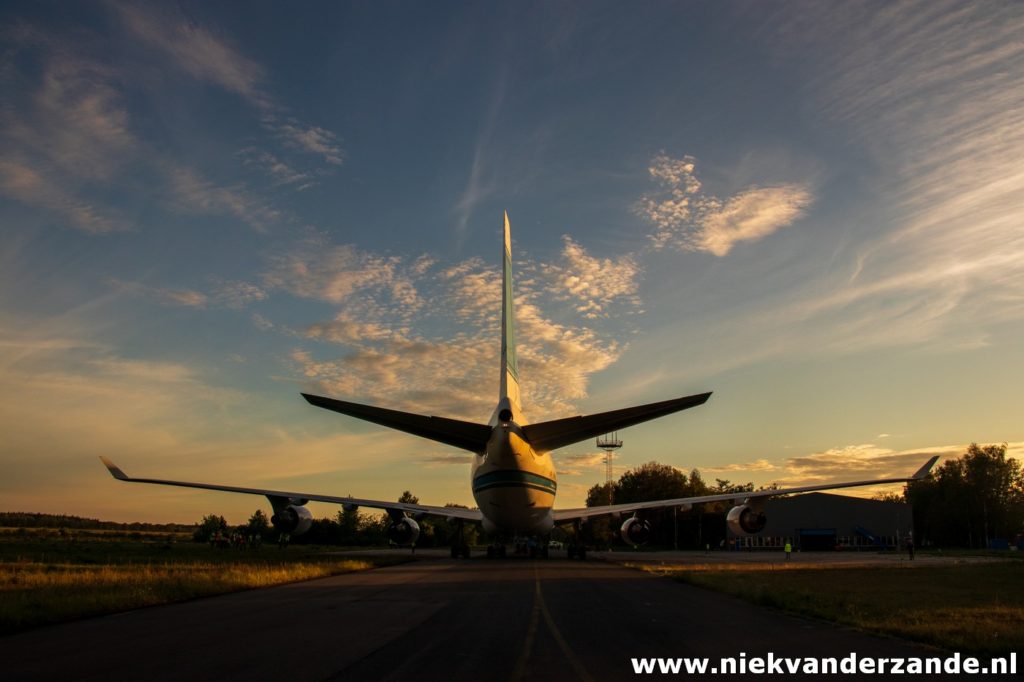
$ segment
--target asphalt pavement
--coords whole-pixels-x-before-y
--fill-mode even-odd
[[[607,561],[530,560],[513,558],[503,560],[427,558],[409,564],[134,611],[40,629],[0,639],[0,677],[4,680],[269,680],[295,682],[310,680],[635,680],[631,657],[698,657],[809,656],[922,656],[935,652],[898,640],[876,637],[824,623],[797,618]],[[827,591],[827,571],[822,571],[822,589]]]

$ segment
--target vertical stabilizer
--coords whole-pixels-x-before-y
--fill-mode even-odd
[[[514,328],[514,297],[513,293],[510,225],[507,212],[504,213],[504,221],[503,273],[501,366],[499,405],[499,419],[506,421],[513,419],[521,422],[520,393]],[[504,410],[509,410],[511,414],[504,414]]]

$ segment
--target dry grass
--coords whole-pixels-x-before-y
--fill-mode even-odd
[[[753,565],[734,566],[706,565],[675,567],[640,565],[636,567],[670,576],[684,582],[732,594],[756,603],[865,630],[909,639],[968,654],[995,655],[1024,650],[1024,563],[1016,561],[924,567],[914,569],[836,566],[809,567],[805,565],[766,568]]]
[[[81,542],[68,561],[59,547],[49,546],[49,556],[35,550],[14,556],[0,557],[0,635],[41,625],[230,592],[317,578],[409,561],[408,555],[352,559],[342,559],[306,549],[283,552],[273,549],[260,552],[222,551],[203,546],[185,546],[178,550],[141,543],[127,543],[121,553],[105,542],[101,557]],[[198,559],[205,552],[209,560]]]

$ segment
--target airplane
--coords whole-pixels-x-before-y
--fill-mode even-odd
[[[279,532],[298,535],[310,529],[313,517],[306,506],[310,501],[335,503],[350,511],[362,507],[384,510],[390,517],[389,539],[399,545],[415,545],[420,530],[415,518],[435,516],[452,520],[458,525],[450,556],[469,558],[469,549],[463,540],[463,525],[467,522],[480,523],[485,532],[500,539],[488,548],[488,556],[504,556],[504,538],[511,536],[547,537],[556,525],[571,524],[575,532],[568,548],[569,558],[586,559],[586,548],[579,540],[580,524],[593,516],[633,514],[620,527],[622,539],[633,546],[644,544],[651,532],[650,522],[642,517],[645,510],[675,507],[686,510],[697,504],[732,500],[734,505],[727,515],[728,526],[738,537],[759,533],[766,525],[765,502],[774,496],[851,487],[911,481],[925,477],[939,457],[933,457],[910,477],[857,481],[778,489],[556,510],[557,477],[551,453],[558,448],[704,404],[712,394],[708,392],[596,414],[530,423],[523,414],[516,349],[510,225],[506,211],[504,221],[500,374],[497,404],[487,424],[404,412],[304,393],[300,394],[312,405],[472,452],[471,480],[476,509],[456,508],[190,482],[130,477],[106,457],[100,457],[113,477],[121,481],[186,487],[266,496],[273,508],[272,524]],[[547,542],[542,542],[538,551],[547,555]]]

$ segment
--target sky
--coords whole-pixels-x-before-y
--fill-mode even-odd
[[[520,368],[526,415],[535,422],[713,390],[707,405],[622,431],[615,472],[653,460],[729,481],[793,485],[910,474],[932,454],[956,458],[971,443],[1007,443],[1011,455],[1024,455],[1024,4],[1007,2],[274,3],[10,2],[0,11],[0,510],[74,514],[111,520],[191,523],[215,512],[238,524],[267,502],[259,497],[116,483],[97,460],[105,454],[131,475],[394,500],[406,489],[428,504],[471,503],[468,453],[308,406],[299,391],[483,423],[497,400],[502,213],[512,224]],[[604,480],[602,454],[589,441],[556,452],[560,506],[582,506],[587,488]],[[313,504],[315,516],[334,515],[331,506]]]

